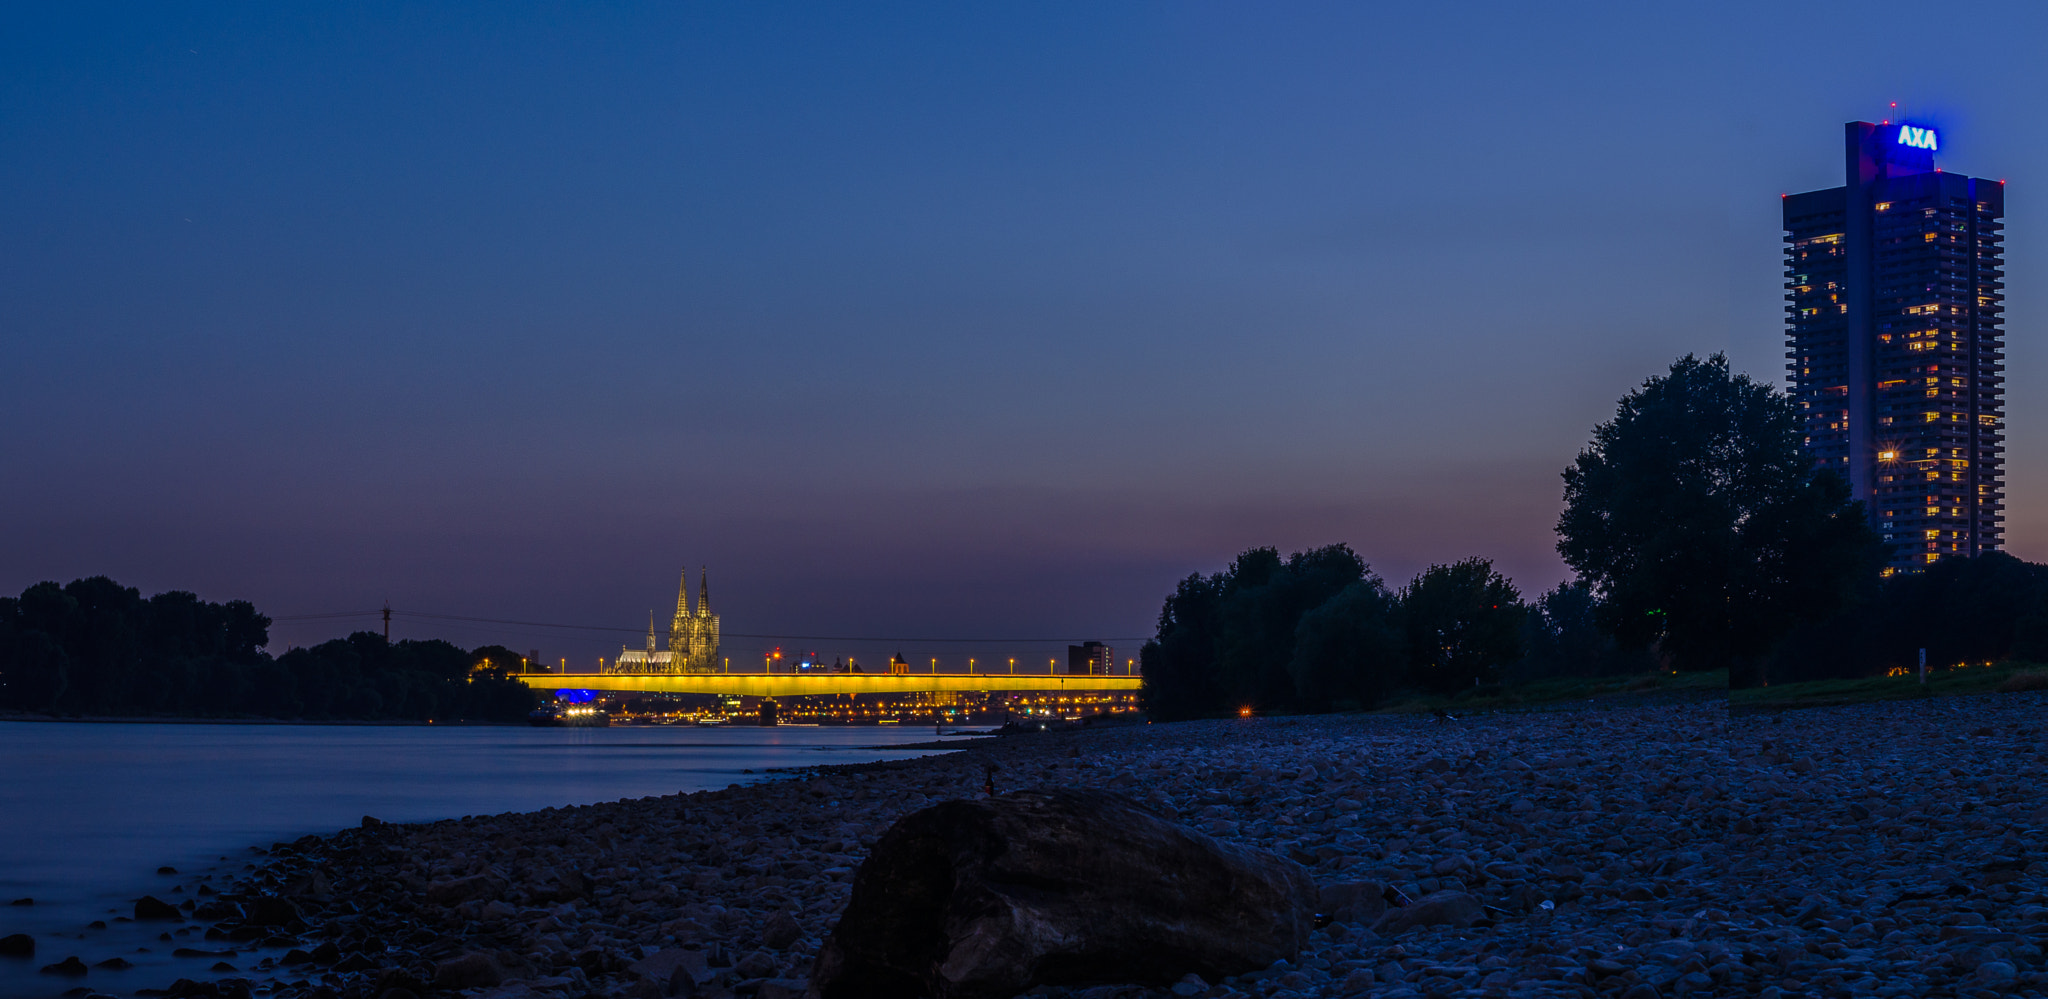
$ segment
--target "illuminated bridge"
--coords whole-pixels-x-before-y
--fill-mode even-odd
[[[769,697],[872,694],[886,695],[937,692],[1017,692],[1022,693],[1137,692],[1143,680],[1137,676],[1017,674],[784,674],[750,673],[696,674],[582,674],[524,673],[512,677],[536,689],[581,689],[646,693],[679,693]]]

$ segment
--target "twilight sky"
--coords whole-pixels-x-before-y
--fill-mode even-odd
[[[1127,639],[1147,635],[1173,581],[1252,547],[1349,543],[1396,584],[1431,562],[1488,555],[1532,596],[1567,574],[1552,548],[1562,469],[1623,392],[1682,353],[1727,350],[1738,368],[1783,383],[1778,194],[1840,184],[1842,122],[1902,112],[1943,129],[1945,169],[2009,180],[2009,548],[2048,560],[2044,306],[2048,132],[2039,125],[2048,6],[1969,4],[1943,20],[1924,4],[1171,4],[877,5],[16,5],[0,10],[0,589],[103,573],[140,588],[249,599],[277,617],[372,609],[632,628],[672,606],[678,569],[707,563],[728,633],[837,636]],[[594,660],[633,635],[400,619],[393,637],[442,637]],[[783,646],[880,658],[1045,657],[1047,645],[784,640]],[[357,621],[279,621],[272,650],[343,634]],[[729,638],[735,666],[776,641]]]

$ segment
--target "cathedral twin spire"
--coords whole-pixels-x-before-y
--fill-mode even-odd
[[[719,618],[711,612],[708,588],[708,569],[700,566],[700,588],[694,608],[689,599],[687,568],[683,571],[666,651],[658,651],[654,615],[651,610],[645,650],[622,649],[620,657],[607,672],[646,673],[713,673],[721,671]]]
[[[700,566],[700,589],[694,608],[689,599],[687,568],[682,571],[675,614],[672,624],[668,648],[673,654],[671,666],[679,672],[716,672],[720,641],[718,619],[711,611],[708,590],[708,568]]]
[[[700,566],[700,589],[696,609],[692,609],[689,599],[687,582],[688,576],[686,568],[682,571],[674,620],[679,623],[693,617],[710,614],[710,608],[708,592],[708,568]]]

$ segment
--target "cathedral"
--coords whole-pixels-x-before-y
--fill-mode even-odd
[[[611,673],[717,673],[722,671],[719,617],[711,612],[708,593],[708,570],[700,570],[700,589],[695,610],[690,607],[687,583],[687,570],[684,571],[666,649],[657,650],[655,633],[651,619],[645,649],[624,648],[615,663],[605,671]]]

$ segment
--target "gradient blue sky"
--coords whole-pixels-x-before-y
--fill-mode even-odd
[[[2048,559],[2041,327],[2048,69],[2040,4],[1734,4],[335,5],[13,5],[0,12],[0,522],[0,592],[89,574],[255,602],[274,616],[374,608],[629,627],[670,604],[678,568],[708,563],[728,632],[891,636],[1145,636],[1174,580],[1255,545],[1351,544],[1395,583],[1431,562],[1485,554],[1534,594],[1566,575],[1552,548],[1562,469],[1625,390],[1681,353],[1726,350],[1739,368],[1782,382],[1778,194],[1841,183],[1841,123],[1901,109],[1943,129],[1946,169],[2010,180],[2011,550]],[[631,637],[402,621],[396,632],[593,658]],[[278,643],[321,640],[345,623],[281,622]],[[968,646],[904,646],[910,656],[964,657]],[[895,649],[806,643],[874,658]]]

